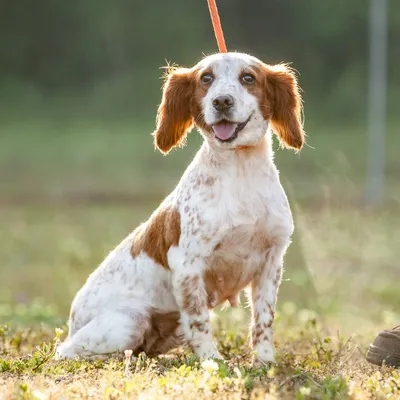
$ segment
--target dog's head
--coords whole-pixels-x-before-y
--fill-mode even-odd
[[[299,150],[303,147],[305,137],[301,119],[301,99],[296,78],[292,70],[284,65],[270,66],[249,55],[237,53],[214,54],[205,58],[192,68],[171,68],[167,74],[161,103],[158,110],[156,131],[154,132],[155,144],[161,152],[166,153],[176,146],[182,145],[189,130],[196,125],[210,145],[230,149],[257,145],[266,133],[270,124],[282,146]]]

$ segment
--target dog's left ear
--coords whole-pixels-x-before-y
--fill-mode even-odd
[[[282,147],[292,148],[300,150],[305,142],[305,135],[301,117],[302,105],[302,101],[296,77],[293,71],[288,67],[284,65],[278,65],[274,66],[266,66],[267,94],[270,105],[272,129],[279,139]]]
[[[174,147],[182,145],[185,143],[186,136],[193,126],[193,119],[190,108],[193,91],[192,79],[192,71],[185,68],[178,68],[168,72],[166,80],[163,89],[162,101],[158,110],[156,124],[157,124],[155,132],[153,133],[155,145],[162,153],[166,154]]]

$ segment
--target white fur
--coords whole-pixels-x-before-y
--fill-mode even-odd
[[[226,257],[227,262],[241,260],[241,270],[235,286],[225,299],[219,291],[211,294],[212,307],[228,299],[232,304],[239,291],[250,285],[253,314],[253,346],[256,357],[263,362],[274,361],[272,330],[273,312],[282,269],[283,256],[289,244],[294,227],[287,199],[279,180],[278,172],[273,162],[272,136],[268,121],[263,119],[256,99],[237,82],[241,70],[255,62],[254,57],[238,54],[208,56],[202,63],[213,68],[216,80],[202,101],[206,123],[211,124],[216,120],[211,102],[216,95],[231,94],[236,100],[234,115],[236,120],[243,121],[253,114],[249,123],[233,143],[220,143],[208,133],[202,131],[205,141],[175,189],[162,205],[173,205],[180,212],[181,230],[179,245],[169,248],[168,255],[169,270],[157,264],[145,252],[134,258],[130,254],[133,238],[132,233],[119,245],[90,276],[73,301],[69,337],[57,348],[57,358],[96,357],[140,346],[151,329],[149,318],[152,312],[164,313],[177,311],[181,314],[179,332],[201,358],[221,357],[212,339],[207,301],[207,289],[203,277],[206,270],[214,267],[208,262],[222,242],[221,257]],[[259,233],[268,238],[269,246],[261,249],[252,239],[254,233]],[[197,309],[196,313],[185,305],[185,285],[191,284],[191,302]],[[257,149],[244,152],[231,150],[242,145],[257,145]],[[255,337],[260,326],[263,333]]]
[[[219,118],[212,104],[212,100],[221,95],[228,95],[232,96],[235,102],[232,110],[233,118],[236,122],[240,123],[245,121],[251,116],[249,123],[234,142],[230,143],[222,143],[218,141],[212,141],[212,146],[227,148],[233,148],[242,145],[256,145],[265,134],[269,123],[262,118],[257,99],[247,91],[240,82],[239,78],[242,71],[247,70],[251,71],[251,67],[259,62],[257,59],[245,54],[237,53],[232,56],[232,54],[216,54],[208,57],[200,62],[200,68],[212,68],[215,78],[203,101],[204,118],[207,125],[212,125],[218,122]]]

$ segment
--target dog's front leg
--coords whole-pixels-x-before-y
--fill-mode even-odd
[[[168,257],[170,267],[172,271],[172,278],[174,294],[181,314],[181,319],[182,329],[186,340],[197,356],[203,359],[207,359],[211,358],[222,359],[213,341],[211,330],[210,317],[207,302],[207,294],[203,278],[204,264],[200,257],[181,256],[178,248],[170,250]]]
[[[284,254],[288,246],[288,242],[284,244],[276,245],[269,249],[266,257],[266,261],[258,276],[254,280],[252,284],[251,291],[252,319],[251,336],[251,341],[255,358],[254,362],[258,360],[264,363],[271,362],[275,362],[275,353],[274,349],[272,325],[274,320],[275,309],[277,294],[281,280]]]

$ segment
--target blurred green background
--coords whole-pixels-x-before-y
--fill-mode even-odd
[[[62,0],[1,0],[0,10],[0,322],[65,321],[73,297],[88,275],[112,248],[154,209],[173,188],[200,145],[200,136],[194,130],[189,136],[188,146],[165,157],[154,151],[151,136],[160,95],[162,68],[168,61],[191,67],[203,56],[217,51],[206,0],[142,1]],[[286,261],[286,271],[278,306],[290,313],[305,307],[322,313],[336,327],[358,331],[368,324],[388,324],[400,318],[399,266],[397,252],[400,247],[400,208],[399,106],[397,99],[400,87],[400,1],[390,0],[388,14],[388,82],[385,181],[385,199],[378,207],[366,207],[365,191],[368,157],[367,134],[368,130],[369,4],[368,0],[262,0],[219,0],[218,4],[228,49],[250,53],[268,63],[290,62],[299,73],[299,82],[303,89],[308,146],[299,154],[277,149],[276,160],[295,215],[297,230]]]

